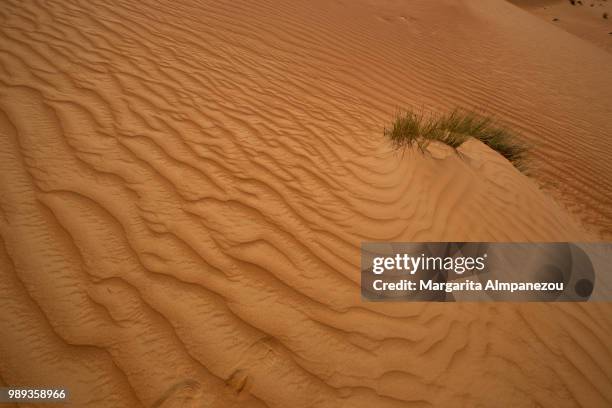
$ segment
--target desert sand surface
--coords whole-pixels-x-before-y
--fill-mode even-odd
[[[362,241],[593,241],[612,237],[612,94],[612,54],[503,0],[463,1],[282,1],[81,1],[2,0],[0,10],[0,385],[69,387],[73,407],[612,407],[612,308],[610,304],[504,304],[366,303],[359,296],[359,248]],[[532,148],[530,177],[519,172],[500,155],[474,140],[455,151],[435,143],[426,151],[394,152],[382,132],[397,109],[410,106],[442,111],[456,107],[480,109],[520,132]]]
[[[612,53],[612,1],[606,0],[511,0],[511,2],[529,11],[547,21]]]

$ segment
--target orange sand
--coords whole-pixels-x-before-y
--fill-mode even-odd
[[[608,407],[612,405],[612,310],[609,304],[380,304],[362,302],[359,293],[359,246],[363,240],[423,241],[434,240],[533,241],[594,240],[612,236],[612,97],[611,54],[503,0],[377,1],[194,1],[39,1],[3,0],[0,13],[0,384],[66,386],[72,391],[72,407],[530,407]],[[432,145],[427,152],[393,152],[381,133],[398,106],[444,110],[459,107],[482,109],[520,132],[533,147],[531,179],[520,173],[496,153],[475,140],[465,144],[458,155],[445,146]]]
[[[612,1],[606,0],[580,0],[580,4],[578,0],[573,4],[567,0],[511,0],[511,2],[529,11],[554,25],[569,32],[612,53]],[[603,16],[607,14],[607,19]]]

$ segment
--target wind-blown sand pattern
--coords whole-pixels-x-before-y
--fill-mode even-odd
[[[604,0],[509,0],[513,3],[533,13],[548,22],[606,50],[612,53],[612,2]]]
[[[418,407],[422,406],[605,407],[612,406],[612,310],[609,304],[379,304],[361,302],[359,290],[359,246],[362,241],[426,241],[431,240],[536,241],[593,240],[612,236],[612,172],[610,163],[612,123],[612,55],[501,0],[473,1],[126,1],[2,0],[0,12],[0,385],[68,386],[73,407]],[[533,146],[533,178],[525,177],[494,151],[473,140],[455,151],[435,144],[429,152],[394,152],[381,133],[397,107],[422,106],[437,110],[459,107],[482,107],[522,133]]]

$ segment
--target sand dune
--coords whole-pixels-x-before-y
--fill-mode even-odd
[[[359,293],[359,244],[374,240],[586,241],[612,237],[611,100],[610,54],[503,1],[194,1],[2,1],[0,14],[0,384],[66,386],[72,391],[71,407],[312,407],[505,406],[604,407],[612,405],[612,321],[609,304],[375,304],[362,302]],[[381,134],[396,109],[407,105],[439,110],[460,107],[483,109],[519,131],[532,146],[532,178],[522,175],[497,153],[473,140],[456,151],[435,144],[426,152],[395,152]]]
[[[511,0],[511,2],[521,7],[548,22],[606,50],[612,53],[612,3],[607,0],[519,0]]]

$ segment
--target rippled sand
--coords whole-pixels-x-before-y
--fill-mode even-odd
[[[0,385],[68,386],[73,407],[501,407],[608,407],[612,405],[612,307],[608,304],[380,304],[361,302],[359,288],[359,249],[361,241],[576,241],[612,238],[612,75],[612,55],[504,1],[331,1],[132,1],[2,0],[0,12]],[[532,147],[532,177],[523,176],[499,155],[477,141],[469,141],[456,152],[436,144],[427,152],[394,152],[381,133],[397,109],[409,106],[443,111],[457,106],[484,110],[523,134]]]

